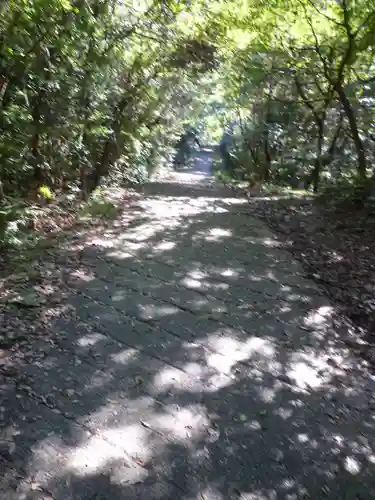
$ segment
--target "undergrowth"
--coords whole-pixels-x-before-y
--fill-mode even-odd
[[[68,193],[57,197],[46,190],[48,199],[40,198],[40,203],[22,202],[7,198],[0,208],[0,269],[5,273],[24,264],[44,246],[48,246],[56,236],[62,237],[77,224],[81,222],[91,224],[97,223],[104,220],[112,220],[117,217],[121,209],[119,201],[112,198],[107,188],[98,188],[91,194],[86,202],[82,201],[76,193]]]
[[[82,204],[79,211],[79,216],[86,219],[89,218],[101,219],[105,219],[112,220],[116,218],[119,212],[119,207],[108,197],[107,192],[104,188],[98,188],[92,193],[86,203]]]

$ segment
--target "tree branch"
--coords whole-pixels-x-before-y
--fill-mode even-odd
[[[331,17],[324,13],[319,10],[319,9],[312,0],[308,0],[308,2],[316,11],[317,12],[326,19],[338,26],[343,28],[344,24]]]
[[[315,44],[314,49],[318,56],[321,62],[322,62],[324,74],[328,81],[332,84],[332,78],[331,78],[328,65],[327,60],[323,55],[320,49],[320,46],[318,38],[312,22],[311,18],[308,17],[306,12],[305,10],[306,16],[306,18],[309,25],[314,38]]]
[[[371,19],[374,19],[375,21],[375,12],[373,11],[371,11],[362,23],[359,25],[354,34],[354,37],[357,37],[362,28],[366,26]]]
[[[347,0],[341,0],[341,4],[343,9],[344,27],[346,32],[348,44],[346,51],[343,57],[339,66],[337,78],[335,85],[342,84],[344,73],[345,68],[347,65],[354,50],[353,44],[355,37],[351,30],[350,21],[350,17],[347,4]]]

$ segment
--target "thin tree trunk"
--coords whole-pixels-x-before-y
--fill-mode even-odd
[[[365,181],[367,177],[367,163],[364,144],[360,136],[358,128],[357,121],[354,110],[349,100],[341,83],[337,83],[335,88],[348,120],[352,136],[356,151],[357,157],[357,168],[358,176],[361,181]]]
[[[102,178],[108,175],[110,167],[113,161],[113,153],[114,145],[111,139],[107,139],[104,145],[104,147],[100,158],[92,172],[87,176],[85,168],[81,172],[81,181],[83,181],[84,196],[86,197],[92,193],[100,184]]]
[[[271,161],[271,156],[269,151],[268,132],[268,128],[267,128],[265,133],[264,142],[264,164],[263,177],[262,181],[266,183],[269,182],[270,178]]]
[[[111,128],[114,134],[107,138],[104,144],[103,150],[99,160],[96,164],[94,170],[90,175],[89,183],[87,183],[88,193],[89,194],[98,187],[102,178],[108,175],[111,166],[118,155],[118,139],[121,129],[121,119],[123,113],[130,101],[129,96],[124,96],[114,110],[113,115],[114,115]]]
[[[2,182],[0,178],[0,206],[3,202],[4,204],[5,199],[3,183]]]
[[[50,66],[49,56],[47,57],[40,57],[39,62],[39,67],[44,77],[44,81],[40,85],[37,92],[31,113],[33,121],[34,132],[30,140],[30,151],[34,170],[31,188],[31,198],[36,202],[38,198],[38,189],[45,180],[45,172],[42,165],[43,161],[43,156],[40,151],[41,147],[41,135],[42,129],[45,124],[46,112],[48,105],[47,83],[50,78]]]
[[[317,193],[319,188],[321,170],[322,168],[322,153],[324,141],[324,119],[318,119],[317,122],[318,135],[317,148],[317,153],[312,174],[312,179],[313,189],[314,193]]]

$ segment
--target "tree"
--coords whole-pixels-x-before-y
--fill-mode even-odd
[[[3,128],[0,143],[1,168],[0,177],[5,195],[26,195],[32,190],[33,198],[42,184],[56,189],[69,183],[80,183],[82,192],[87,194],[97,187],[117,164],[125,176],[142,167],[146,172],[156,148],[163,156],[174,143],[173,134],[167,141],[163,129],[173,127],[183,129],[181,108],[177,105],[179,99],[187,99],[184,87],[188,82],[196,82],[215,66],[215,45],[205,30],[210,15],[198,18],[195,14],[198,6],[202,6],[204,2],[193,2],[185,6],[178,2],[146,1],[137,6],[130,2],[119,3],[108,0],[56,0],[49,2],[42,0],[25,0],[21,3],[9,2],[2,7],[3,20],[0,75],[1,124]],[[176,105],[172,111],[168,105],[168,99],[175,99]],[[164,142],[164,154],[160,142]]]
[[[367,178],[373,148],[367,130],[371,122],[373,99],[370,95],[375,81],[373,74],[373,62],[375,21],[373,9],[364,1],[353,3],[344,0],[329,2],[323,5],[313,0],[277,1],[267,4],[267,10],[261,1],[252,3],[252,7],[236,20],[228,32],[237,34],[227,48],[229,62],[227,72],[227,100],[235,101],[240,111],[245,117],[246,126],[241,125],[242,143],[240,149],[249,151],[251,157],[241,156],[246,168],[251,171],[263,164],[262,180],[278,178],[285,164],[304,178],[307,186],[312,183],[316,192],[319,188],[322,176],[351,175],[351,166],[356,164],[357,180],[363,184]],[[346,173],[342,167],[353,154],[357,159],[348,163]],[[239,39],[242,46],[239,52],[238,47]]]

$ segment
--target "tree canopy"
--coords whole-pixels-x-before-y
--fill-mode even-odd
[[[76,184],[86,196],[110,175],[124,181],[141,181],[162,165],[171,161],[176,143],[187,125],[193,125],[204,131],[205,140],[218,140],[231,129],[232,140],[226,156],[230,173],[255,182],[283,182],[318,189],[322,182],[335,182],[350,177],[363,184],[372,176],[371,168],[374,152],[374,83],[375,12],[370,2],[362,0],[333,0],[323,3],[316,0],[210,0],[171,1],[61,0],[9,0],[0,6],[2,18],[0,72],[1,131],[0,142],[0,201],[13,196],[36,197],[42,185],[55,192]]]
[[[226,70],[228,97],[237,105],[237,118],[242,123],[240,153],[240,163],[253,164],[258,178],[265,182],[272,176],[279,179],[285,175],[295,183],[303,182],[317,191],[323,176],[332,180],[353,175],[363,184],[372,174],[373,146],[374,66],[373,62],[375,23],[374,9],[370,4],[360,1],[341,0],[322,3],[314,0],[267,2],[267,8],[260,2],[237,23],[247,39],[230,59],[230,69]]]

